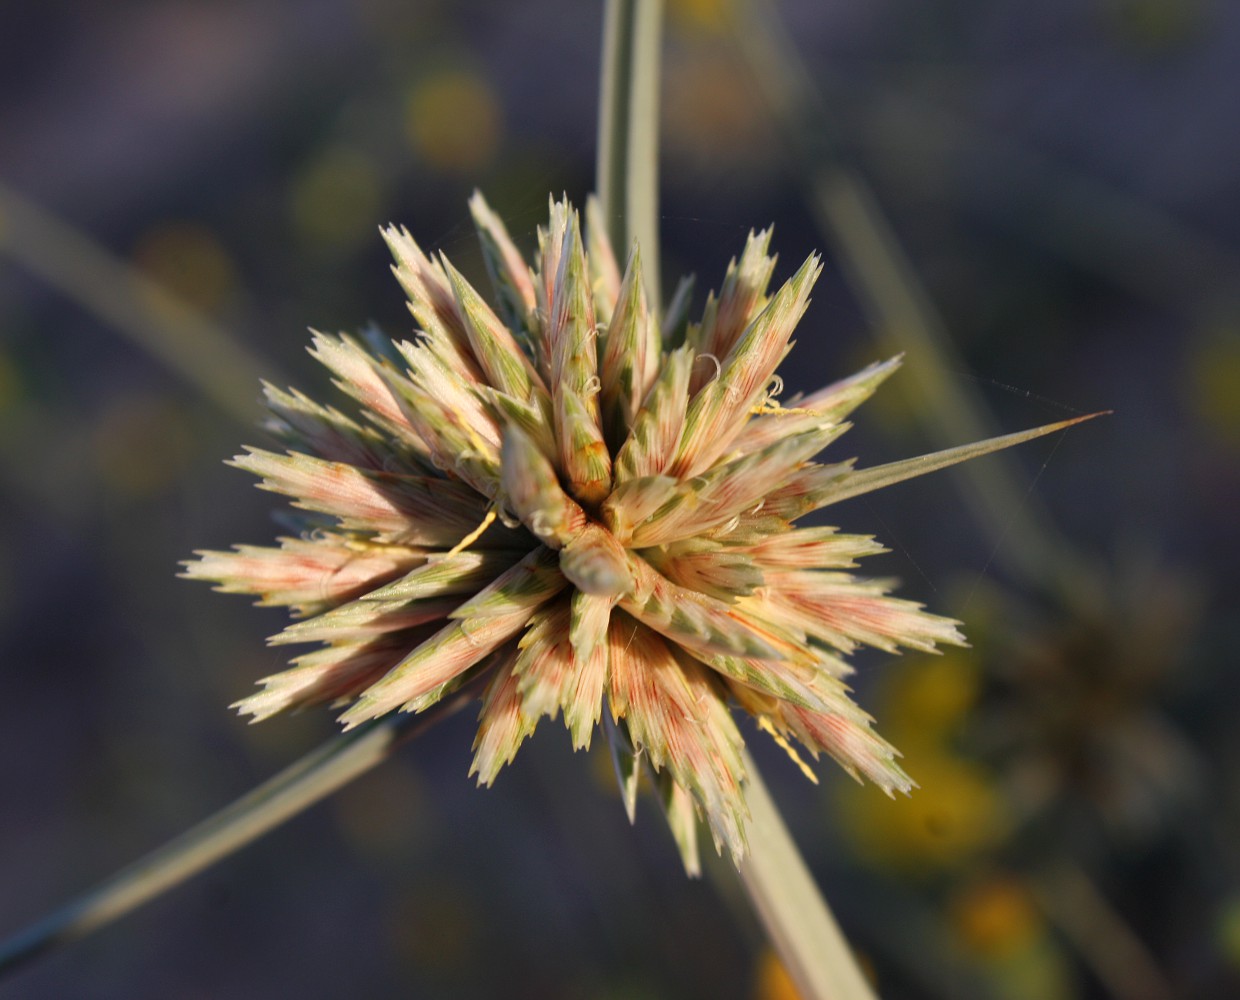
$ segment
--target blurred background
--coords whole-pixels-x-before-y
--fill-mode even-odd
[[[751,228],[775,222],[780,281],[814,248],[828,260],[785,378],[790,396],[904,349],[908,359],[832,452],[873,465],[963,440],[970,419],[1007,431],[1107,408],[1115,415],[1025,447],[971,482],[940,474],[830,509],[832,523],[877,536],[893,550],[868,566],[935,610],[963,619],[973,648],[944,656],[862,657],[856,690],[922,789],[895,803],[823,762],[817,787],[750,726],[755,752],[811,866],[885,998],[1155,998],[1240,996],[1240,677],[1235,668],[1240,427],[1240,6],[1220,0],[946,0],[940,3],[668,0],[661,173],[665,279],[697,273],[696,312]],[[376,227],[392,220],[481,278],[465,199],[480,187],[527,249],[552,192],[583,201],[593,181],[601,4],[365,0],[146,0],[102,5],[55,0],[0,7],[0,699],[0,936],[23,925],[209,814],[334,734],[332,715],[318,712],[247,727],[226,707],[285,661],[262,643],[284,618],[173,577],[193,549],[272,539],[274,499],[221,461],[257,442],[259,377],[327,396],[327,380],[306,355],[307,330],[411,329]],[[330,800],[137,913],[0,983],[0,995],[29,998],[392,997],[790,998],[792,994],[731,878],[686,880],[655,801],[642,798],[635,829],[625,821],[603,745],[574,756],[559,723],[547,723],[488,792],[467,781],[474,712],[466,709]],[[916,336],[940,331],[948,351]]]

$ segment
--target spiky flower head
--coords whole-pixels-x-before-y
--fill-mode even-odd
[[[316,703],[348,705],[340,719],[348,728],[395,711],[422,712],[479,675],[487,674],[471,773],[489,785],[543,716],[563,715],[575,748],[587,748],[601,719],[612,745],[630,819],[642,766],[652,772],[687,867],[698,868],[695,815],[705,815],[715,843],[739,861],[745,850],[743,739],[731,711],[737,705],[791,753],[794,740],[891,792],[912,787],[892,750],[848,695],[846,657],[860,645],[925,650],[962,641],[955,624],[850,573],[859,557],[883,550],[872,539],[794,522],[831,503],[1032,436],[1031,432],[873,469],[812,459],[849,426],[842,419],[896,368],[898,359],[874,366],[783,408],[775,400],[776,374],[822,266],[815,255],[771,295],[770,230],[751,236],[696,324],[685,320],[691,286],[684,282],[663,315],[647,300],[636,246],[622,274],[591,202],[585,236],[569,202],[553,202],[531,267],[478,194],[470,203],[497,298],[493,308],[444,257],[427,256],[404,228],[383,231],[418,329],[412,341],[316,334],[311,351],[355,405],[356,417],[267,384],[268,429],[288,448],[284,455],[252,447],[233,461],[304,512],[301,533],[271,546],[200,552],[184,574],[290,609],[297,621],[270,639],[273,644],[318,644],[236,706],[255,720]]]

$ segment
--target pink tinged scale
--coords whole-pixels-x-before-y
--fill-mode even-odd
[[[391,269],[407,295],[409,308],[420,328],[428,337],[450,344],[463,362],[472,361],[466,323],[442,263],[427,257],[406,229],[389,226],[380,230],[396,262]]]
[[[451,614],[452,621],[412,651],[376,683],[367,688],[340,720],[348,729],[393,710],[420,711],[439,700],[448,685],[523,629],[537,608],[556,595],[568,583],[557,569],[555,554],[540,546]]]
[[[483,696],[482,705],[478,718],[478,728],[473,744],[474,757],[469,772],[470,776],[477,775],[479,785],[491,786],[502,767],[513,761],[521,743],[533,733],[539,720],[538,716],[531,716],[524,707],[524,700],[519,689],[520,679],[514,669],[520,654],[515,643],[499,659]]]
[[[684,430],[670,473],[681,478],[689,478],[710,467],[743,429],[748,413],[764,394],[777,366],[790,348],[790,337],[808,305],[809,293],[821,272],[820,258],[813,254],[752,321],[721,361],[718,374],[701,388],[689,404]]]
[[[682,347],[663,356],[660,369],[635,416],[627,438],[619,449],[615,465],[615,476],[618,484],[662,473],[673,457],[682,435],[688,402],[687,388],[693,359],[692,348]]]
[[[861,643],[895,654],[901,646],[924,652],[937,652],[936,644],[966,645],[964,638],[956,627],[960,622],[927,613],[920,604],[890,596],[881,581],[859,581],[847,574],[816,570],[769,572],[764,596],[782,620],[801,627],[809,634],[848,654]]]
[[[789,435],[826,424],[837,424],[872,395],[876,388],[900,366],[901,358],[897,357],[885,362],[872,365],[853,376],[806,397],[794,400],[785,408],[777,407],[750,418],[732,445],[732,450],[745,454],[760,450]]]
[[[302,451],[325,460],[343,462],[365,469],[414,473],[426,471],[411,455],[404,468],[391,468],[397,463],[387,440],[372,427],[363,427],[334,408],[320,405],[298,390],[284,391],[264,381],[262,385],[264,403],[271,415],[262,426],[291,450]]]
[[[348,700],[382,677],[414,647],[432,635],[437,629],[432,625],[362,639],[342,640],[295,658],[291,668],[261,679],[258,683],[264,689],[233,704],[240,714],[252,716],[251,722],[261,721],[283,711],[322,703],[338,704]]]
[[[707,538],[696,537],[645,550],[641,555],[651,566],[673,583],[729,603],[754,592],[765,580],[765,567],[748,549]]]
[[[263,478],[258,487],[292,497],[294,506],[335,517],[348,530],[372,532],[381,540],[413,545],[450,546],[479,523],[486,510],[484,501],[464,484],[445,479],[377,472],[338,462],[330,462],[300,453],[281,455],[250,447],[247,454],[235,457],[231,464]]]
[[[687,340],[699,357],[710,356],[718,360],[727,356],[752,319],[766,304],[765,294],[773,273],[776,258],[767,254],[773,229],[769,227],[760,233],[750,232],[739,262],[734,258],[730,261],[718,297],[712,292],[708,296],[701,323],[689,330]],[[695,369],[691,392],[696,393],[705,385],[713,371],[709,365],[699,364]]]
[[[608,649],[604,641],[611,605],[609,600],[576,593],[560,599],[536,613],[518,645],[520,652],[513,669],[521,699],[521,711],[528,718],[554,717],[562,711],[575,749],[588,748],[601,714],[602,699],[608,671]]]
[[[798,528],[764,537],[744,550],[751,559],[761,564],[766,571],[805,569],[839,569],[857,567],[857,558],[889,551],[871,536],[841,534],[835,527],[818,527]]]
[[[847,425],[827,424],[783,439],[757,452],[719,465],[691,479],[680,481],[675,491],[658,510],[634,529],[631,540],[634,547],[659,545],[702,534],[723,525],[742,514],[759,507],[765,497],[785,484],[804,463],[847,429]]]
[[[436,467],[467,484],[484,497],[493,498],[498,494],[500,471],[499,457],[500,429],[484,405],[480,392],[439,355],[429,341],[416,344],[400,343],[398,348],[409,367],[408,388],[399,394],[402,413],[426,443],[430,458]]]
[[[427,446],[407,417],[392,384],[401,382],[401,377],[349,336],[334,337],[312,330],[312,346],[308,352],[336,376],[333,382],[340,390],[354,399],[361,405],[366,416],[403,445],[421,454],[427,454]]]
[[[629,562],[634,578],[633,590],[619,600],[619,607],[644,625],[682,647],[686,652],[722,675],[782,699],[817,709],[830,708],[810,685],[816,674],[817,654],[807,646],[804,637],[770,621],[757,617],[739,603],[730,604],[675,584],[660,575],[641,558],[630,553]]]
[[[259,606],[288,606],[296,617],[314,616],[389,581],[425,559],[425,550],[400,546],[370,544],[330,538],[315,539],[283,538],[278,548],[239,544],[227,552],[199,550],[196,559],[184,562],[181,577],[215,582],[217,592],[257,595]]]
[[[268,640],[271,645],[311,642],[335,642],[360,639],[409,628],[446,617],[462,603],[462,596],[475,594],[515,562],[512,551],[476,549],[450,554],[435,554],[403,577],[312,619],[295,623]]]
[[[871,729],[872,719],[851,702],[845,689],[837,684],[836,707],[824,710],[814,710],[787,703],[736,684],[730,684],[728,689],[741,707],[784,740],[795,739],[808,750],[815,761],[824,751],[854,779],[868,778],[890,796],[896,791],[907,792],[916,785],[898,764],[899,752]]]
[[[677,783],[690,792],[708,820],[717,849],[725,843],[738,861],[745,851],[743,826],[746,815],[741,788],[745,772],[741,758],[742,736],[708,672],[692,660],[677,656],[661,637],[630,620],[619,624],[621,640],[613,644],[609,700],[614,717],[624,719],[635,750],[645,753],[656,771],[668,770]]]

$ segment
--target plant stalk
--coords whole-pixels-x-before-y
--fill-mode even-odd
[[[876,995],[862,971],[795,844],[751,757],[746,753],[746,801],[751,815],[747,830],[749,850],[739,869],[741,881],[759,918],[802,1000],[875,1000]]]
[[[430,714],[389,716],[348,733],[335,737],[225,808],[26,929],[0,944],[0,977],[53,948],[81,939],[220,861],[321,800],[392,755],[397,747],[461,708],[472,695],[463,691]]]
[[[640,245],[647,296],[652,303],[661,303],[659,259],[657,158],[659,91],[662,31],[662,0],[610,0],[606,5],[602,55],[596,187],[609,237],[621,262],[635,241]]]
[[[661,6],[660,0],[607,0],[605,18],[602,65],[597,189],[613,246],[626,249],[635,238],[640,243],[650,301],[659,305],[657,176],[659,60]],[[746,751],[746,795],[751,817],[748,829],[749,851],[738,872],[751,904],[804,1000],[875,1000],[872,992],[796,847],[754,763]]]
[[[0,183],[0,254],[9,256],[61,294],[107,324],[195,388],[224,413],[250,427],[259,414],[254,387],[260,372],[279,382],[279,367],[259,356],[230,333],[88,236]]]

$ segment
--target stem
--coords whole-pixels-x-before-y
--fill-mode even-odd
[[[597,189],[614,247],[620,248],[638,239],[646,267],[647,292],[652,303],[659,307],[657,177],[658,119],[657,109],[661,0],[608,0],[605,17],[602,68]],[[738,870],[743,886],[772,943],[805,1000],[873,1000],[874,996],[787,830],[752,759],[745,752],[746,796],[751,816],[748,832],[749,852]]]
[[[202,871],[300,813],[389,757],[399,745],[418,735],[465,704],[471,695],[463,691],[431,714],[390,716],[332,739],[225,808],[0,945],[0,975],[7,974],[46,951],[82,938]]]
[[[68,225],[0,183],[0,254],[7,254],[67,298],[105,322],[199,390],[205,397],[230,416],[252,427],[257,413],[255,384],[260,371],[277,377],[277,367],[256,355],[222,327],[207,320],[200,313],[85,234]]]
[[[1035,897],[1046,915],[1057,927],[1116,1000],[1172,1000],[1177,992],[1144,944],[1105,898],[1086,873],[1068,863],[1062,863],[1044,871],[1031,881]]]
[[[746,799],[751,816],[747,830],[749,850],[738,872],[757,914],[803,1000],[873,1000],[877,996],[862,973],[834,917],[815,884],[754,763],[746,751]]]
[[[609,236],[621,262],[634,241],[640,245],[648,300],[657,304],[661,301],[659,263],[657,157],[662,8],[662,0],[609,0],[606,6],[602,58],[596,188]]]

